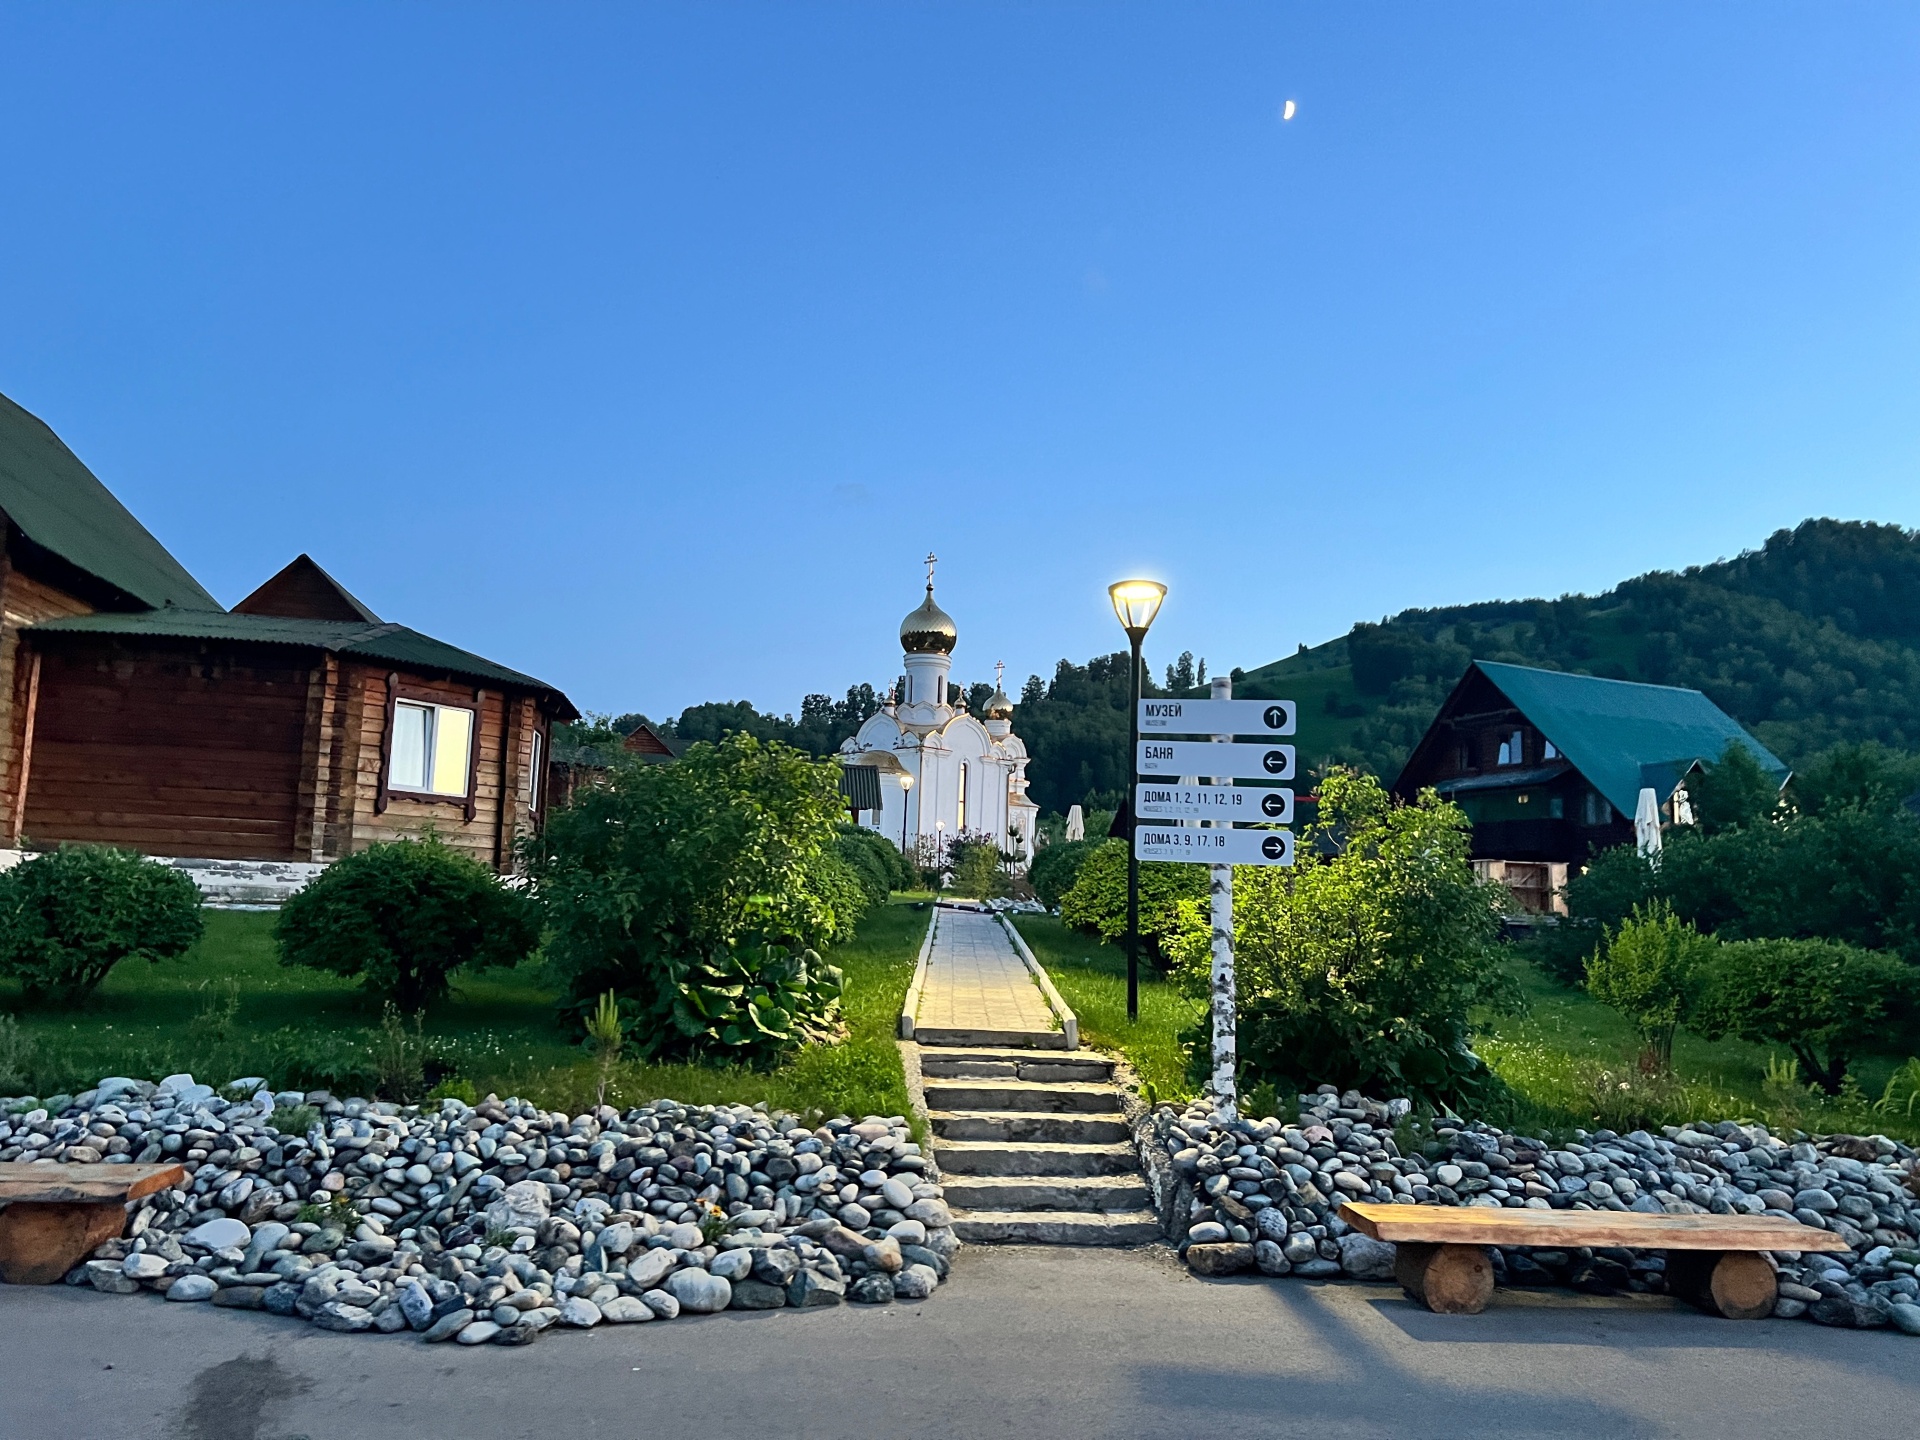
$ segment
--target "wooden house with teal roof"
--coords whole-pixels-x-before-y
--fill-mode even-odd
[[[1719,761],[1730,746],[1740,746],[1783,785],[1789,768],[1698,690],[1630,682],[1475,660],[1452,691],[1405,765],[1393,789],[1405,800],[1429,787],[1463,807],[1473,825],[1472,856],[1481,874],[1507,884],[1520,910],[1545,913],[1559,908],[1558,892],[1595,851],[1635,841],[1634,820],[1642,792],[1650,789],[1664,825],[1692,823],[1685,787],[1688,774]]]

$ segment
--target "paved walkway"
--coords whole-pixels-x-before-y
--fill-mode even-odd
[[[1056,1025],[1045,998],[996,918],[983,912],[940,909],[926,977],[915,1016],[916,1028],[986,1031],[1051,1031]]]
[[[640,1433],[804,1440],[1280,1440],[1668,1440],[1753,1440],[1842,1434],[1852,1440],[1908,1440],[1920,1409],[1920,1339],[1781,1321],[1734,1322],[1709,1318],[1664,1299],[1500,1290],[1483,1315],[1446,1318],[1417,1309],[1391,1285],[1193,1278],[1164,1246],[1119,1250],[975,1247],[960,1252],[952,1281],[925,1302],[724,1315],[545,1335],[530,1349],[426,1347],[409,1338],[335,1334],[261,1313],[98,1294],[65,1286],[0,1286],[0,1331],[6,1341],[0,1436],[185,1440],[611,1440]]]

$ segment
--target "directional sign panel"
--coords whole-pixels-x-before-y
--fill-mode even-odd
[[[1294,793],[1291,789],[1224,785],[1218,786],[1139,783],[1135,792],[1135,814],[1147,820],[1209,820],[1269,824],[1291,824],[1293,819]]]
[[[1141,740],[1137,752],[1137,774],[1144,777],[1209,776],[1218,778],[1292,780],[1295,772],[1295,748],[1289,744],[1222,743],[1205,741]]]
[[[1135,855],[1142,861],[1243,865],[1291,866],[1294,856],[1294,835],[1287,830],[1215,829],[1142,825],[1136,828]]]
[[[1295,734],[1296,703],[1284,700],[1144,699],[1139,702],[1139,726],[1143,732],[1192,735],[1239,735],[1263,737],[1289,736]]]

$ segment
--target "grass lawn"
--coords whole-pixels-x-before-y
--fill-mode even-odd
[[[1175,1036],[1204,1015],[1204,1005],[1184,995],[1142,959],[1140,970],[1138,1023],[1126,1019],[1126,960],[1123,948],[1071,930],[1053,916],[1019,915],[1014,922],[1078,1019],[1082,1043],[1124,1056],[1161,1101],[1185,1100],[1195,1092],[1185,1075],[1185,1055]]]
[[[274,1085],[322,1082],[343,1089],[365,1088],[377,1078],[379,1009],[349,980],[278,963],[271,912],[207,911],[204,938],[179,961],[120,965],[83,1008],[58,1011],[22,1008],[18,982],[0,981],[0,1012],[12,1012],[33,1049],[21,1065],[0,1054],[0,1094],[17,1087],[41,1095],[87,1088],[104,1075],[120,1073],[151,1079],[182,1070],[218,1085],[244,1075],[263,1075]],[[904,1114],[909,1107],[893,1033],[928,918],[924,900],[898,897],[869,915],[855,938],[828,956],[846,972],[847,1038],[838,1045],[811,1047],[771,1072],[691,1065],[621,1065],[608,1097],[624,1105],[666,1096],[698,1103],[761,1101],[796,1111]],[[578,1109],[594,1098],[594,1068],[555,1020],[556,989],[538,964],[456,977],[451,998],[429,1011],[423,1024],[429,1050],[479,1093],[517,1094],[552,1108]]]
[[[1675,1040],[1673,1078],[1651,1081],[1637,1073],[1638,1036],[1624,1018],[1584,993],[1560,985],[1516,955],[1508,962],[1527,1002],[1524,1014],[1478,1016],[1474,1046],[1511,1090],[1511,1099],[1485,1118],[1530,1131],[1562,1132],[1603,1123],[1615,1129],[1698,1120],[1757,1119],[1778,1130],[1877,1132],[1920,1143],[1920,1104],[1913,1115],[1873,1112],[1865,1102],[1878,1098],[1900,1057],[1864,1056],[1853,1068],[1865,1099],[1830,1101],[1796,1087],[1767,1084],[1768,1048],[1733,1039],[1709,1042],[1682,1031]],[[1019,916],[1015,922],[1077,1016],[1085,1043],[1124,1055],[1162,1100],[1186,1099],[1194,1093],[1176,1035],[1200,1019],[1204,1007],[1142,965],[1139,1023],[1130,1026],[1125,1017],[1124,950],[1069,929],[1054,917]]]

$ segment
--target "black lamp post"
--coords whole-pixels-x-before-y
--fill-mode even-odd
[[[1138,1018],[1138,862],[1134,846],[1137,823],[1134,780],[1139,738],[1139,707],[1142,696],[1142,645],[1166,592],[1166,586],[1151,580],[1127,580],[1109,586],[1110,599],[1130,643],[1129,740],[1124,771],[1124,798],[1128,855],[1127,920],[1127,1012],[1130,1023]]]

